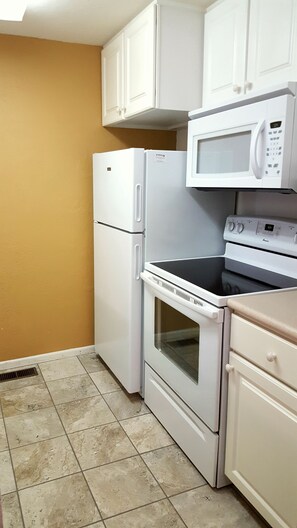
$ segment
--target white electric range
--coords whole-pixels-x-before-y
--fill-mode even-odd
[[[229,350],[230,314],[227,304],[228,299],[236,295],[253,295],[276,290],[297,288],[297,221],[279,219],[231,216],[227,218],[224,234],[226,244],[225,255],[187,259],[145,263],[145,270],[141,275],[145,284],[144,303],[144,320],[145,402],[211,485],[219,488],[229,482],[224,474],[224,459],[227,391],[227,378],[224,367],[228,361]]]

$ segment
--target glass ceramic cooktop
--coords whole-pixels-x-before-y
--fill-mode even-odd
[[[297,287],[297,279],[289,277],[252,266],[224,257],[206,257],[204,258],[157,262],[152,262],[153,265],[205,290],[219,296],[224,296],[237,295],[247,293],[253,293],[285,288]]]

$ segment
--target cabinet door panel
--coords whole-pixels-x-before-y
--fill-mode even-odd
[[[121,120],[122,95],[123,91],[122,80],[123,42],[123,35],[121,34],[108,44],[102,51],[101,60],[102,58],[102,121],[104,126],[105,125]]]
[[[297,507],[295,498],[297,486],[296,464],[297,460],[297,393],[276,380],[239,356],[231,352],[230,362],[234,369],[229,375],[228,412],[227,423],[226,474],[230,479],[273,527],[292,528],[295,524],[297,516]]]
[[[290,80],[295,81],[297,77],[297,0],[251,0],[248,58],[247,80],[253,90],[267,86]]]
[[[238,94],[242,94],[244,89],[245,71],[246,47],[248,16],[248,0],[227,0],[206,12],[205,21],[204,60],[203,105],[209,105],[227,99],[234,98]]]
[[[125,70],[124,74],[125,92],[125,118],[154,107],[155,103],[155,92],[154,88],[155,84],[155,5],[153,5],[130,23],[125,30],[124,37],[125,59]]]

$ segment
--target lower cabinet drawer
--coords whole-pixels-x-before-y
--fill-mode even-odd
[[[146,404],[151,410],[184,452],[201,473],[211,486],[216,486],[216,481],[218,450],[218,435],[211,432],[154,371],[145,363],[145,392],[144,399]]]
[[[247,359],[281,381],[296,389],[297,387],[297,346],[270,332],[234,314],[231,319],[231,330],[230,345],[231,349]]]

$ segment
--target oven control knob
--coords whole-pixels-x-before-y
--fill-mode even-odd
[[[240,233],[244,230],[244,224],[242,223],[238,223],[237,226],[237,232]]]
[[[235,227],[235,223],[233,221],[229,221],[228,224],[228,229],[231,233],[233,231]]]

